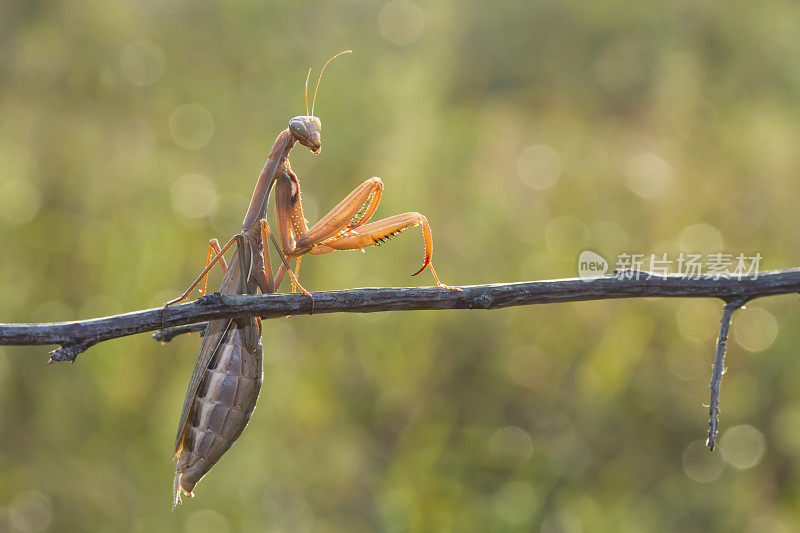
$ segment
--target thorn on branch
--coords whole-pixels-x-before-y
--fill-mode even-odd
[[[711,396],[709,406],[709,430],[706,444],[710,451],[714,450],[718,433],[719,399],[722,376],[725,374],[724,362],[726,351],[726,346],[733,313],[740,308],[747,302],[747,298],[738,298],[726,302],[722,314],[719,333],[717,341],[715,358],[712,373],[712,379],[709,385],[711,392]]]

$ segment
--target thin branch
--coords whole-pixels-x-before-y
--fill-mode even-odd
[[[158,342],[165,343],[170,342],[174,337],[195,332],[201,332],[201,336],[209,322],[201,322],[199,323],[191,324],[166,328],[158,331],[151,336]]]
[[[711,277],[689,278],[682,276],[652,276],[645,272],[622,272],[612,276],[484,285],[465,286],[461,292],[435,287],[413,288],[364,288],[313,293],[314,302],[313,313],[356,312],[373,312],[399,310],[492,309],[523,305],[643,297],[718,298],[729,301],[800,292],[800,267],[781,271],[763,272],[749,278],[723,277],[716,279]],[[69,322],[32,324],[0,324],[0,345],[39,345],[58,344],[63,347],[51,353],[51,362],[73,361],[77,355],[96,343],[120,337],[208,320],[250,315],[267,319],[289,315],[312,314],[312,304],[307,296],[297,293],[278,293],[266,295],[208,295],[193,302],[175,305],[166,309],[156,308],[107,317]]]
[[[720,328],[716,347],[716,351],[712,374],[712,379],[709,385],[711,392],[709,407],[709,430],[706,445],[712,451],[714,450],[718,431],[719,399],[722,378],[725,372],[724,363],[727,341],[732,318],[734,312],[742,307],[748,300],[744,298],[738,298],[727,302],[724,306],[720,324]]]

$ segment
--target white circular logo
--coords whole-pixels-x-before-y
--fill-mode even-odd
[[[585,250],[580,255],[578,261],[578,272],[580,278],[590,278],[605,275],[608,269],[608,263],[601,255],[589,250]]]

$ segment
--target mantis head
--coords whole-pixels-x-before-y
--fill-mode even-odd
[[[315,154],[319,154],[321,150],[321,122],[314,114],[316,98],[319,87],[325,68],[331,61],[343,54],[352,53],[349,49],[332,56],[324,65],[321,70],[315,89],[310,114],[308,108],[308,84],[311,72],[311,69],[309,69],[305,85],[305,91],[306,115],[292,118],[289,123],[289,129],[295,139],[303,145],[307,147]]]
[[[317,117],[311,116],[298,116],[291,119],[289,123],[289,129],[295,139],[303,145],[307,147],[315,154],[319,154],[321,150],[321,122]]]

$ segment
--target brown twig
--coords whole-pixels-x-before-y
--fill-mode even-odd
[[[259,316],[266,319],[289,315],[342,312],[374,312],[400,310],[488,309],[537,304],[642,297],[691,298],[718,298],[725,301],[720,327],[710,389],[708,448],[714,449],[718,429],[719,398],[727,340],[733,313],[748,301],[761,297],[800,292],[800,268],[759,273],[748,278],[716,277],[655,276],[644,272],[623,271],[610,276],[581,279],[568,279],[500,284],[465,286],[461,292],[435,287],[413,288],[364,288],[313,293],[314,301],[313,310],[308,298],[304,294],[232,295],[210,294],[195,301],[166,308],[156,308],[107,317],[73,322],[30,324],[0,324],[0,345],[36,345],[61,344],[61,348],[52,351],[49,363],[75,360],[78,355],[95,344],[106,340],[149,331],[159,330],[153,337],[162,342],[168,342],[178,334],[205,330],[207,320],[245,316]]]
[[[709,385],[711,392],[709,407],[709,430],[706,445],[712,451],[714,450],[718,431],[719,399],[722,378],[725,372],[724,363],[727,341],[732,318],[735,311],[739,309],[747,302],[747,298],[736,298],[725,303],[722,314],[711,381]]]
[[[698,298],[719,298],[728,302],[736,299],[749,300],[760,297],[800,292],[800,268],[760,273],[756,276],[739,279],[734,277],[712,277],[689,278],[682,276],[654,276],[641,272],[584,279],[579,278],[499,284],[464,286],[462,292],[433,287],[411,288],[362,288],[314,293],[314,313],[355,312],[361,313],[402,310],[491,309],[523,305],[641,297]],[[69,322],[30,324],[0,324],[0,345],[37,345],[60,344],[62,348],[52,351],[52,362],[73,361],[78,354],[98,342],[173,326],[192,324],[207,320],[249,315],[267,319],[290,315],[311,314],[310,300],[303,294],[280,293],[265,295],[222,295],[214,293],[189,303],[179,304],[166,309],[156,308],[107,317]]]
[[[209,322],[201,322],[199,323],[191,324],[166,328],[158,331],[152,335],[153,339],[159,342],[164,343],[170,342],[174,337],[185,334],[189,334],[195,332],[201,332],[201,336]]]

